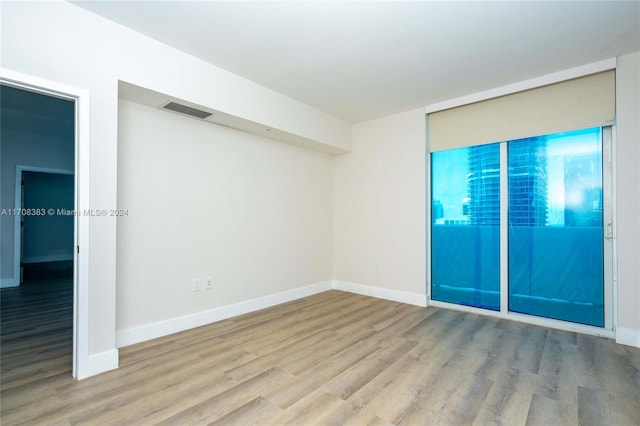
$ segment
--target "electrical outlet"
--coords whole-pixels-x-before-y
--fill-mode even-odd
[[[193,292],[200,291],[201,287],[201,284],[200,279],[192,279],[192,290]]]
[[[373,265],[373,271],[377,273],[381,272],[381,265],[377,263],[376,263],[374,264]]]
[[[213,288],[213,282],[212,277],[205,277],[204,280],[204,285],[207,290],[208,288],[208,290]]]

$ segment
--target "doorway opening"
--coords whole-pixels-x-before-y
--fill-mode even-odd
[[[20,249],[20,285],[47,280],[66,280],[73,284],[74,204],[75,195],[73,170],[59,171],[31,168],[27,169],[19,165],[16,181],[20,180],[20,195],[21,222],[19,239]]]
[[[47,368],[62,368],[77,379],[91,375],[88,352],[88,220],[75,213],[88,208],[89,174],[89,158],[88,151],[89,97],[86,91],[3,69],[0,75],[2,136],[0,140],[2,172],[2,253],[0,279],[2,295],[2,341],[3,381],[13,359],[23,367],[32,361],[45,376]],[[43,351],[38,348],[38,339],[47,339],[52,346]],[[59,357],[53,362],[38,355],[44,353]],[[18,353],[22,339],[28,349],[24,354]],[[22,368],[15,368],[16,375]]]

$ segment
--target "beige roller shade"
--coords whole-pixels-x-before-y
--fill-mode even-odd
[[[509,140],[597,126],[613,122],[615,113],[615,73],[611,70],[478,102],[429,114],[428,123],[428,134],[429,148],[431,152]]]

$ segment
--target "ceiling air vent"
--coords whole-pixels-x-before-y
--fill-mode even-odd
[[[201,119],[204,119],[212,115],[211,113],[194,108],[174,102],[170,102],[165,105],[161,108],[168,110],[179,113],[187,115]]]

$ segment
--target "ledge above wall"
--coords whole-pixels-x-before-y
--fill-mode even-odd
[[[166,110],[162,107],[172,102],[212,114],[205,118],[191,118],[235,129],[266,138],[322,152],[331,155],[338,155],[350,152],[342,147],[329,143],[315,140],[279,129],[264,123],[259,123],[202,105],[196,104],[180,98],[159,92],[120,80],[118,83],[119,97],[151,107]]]

